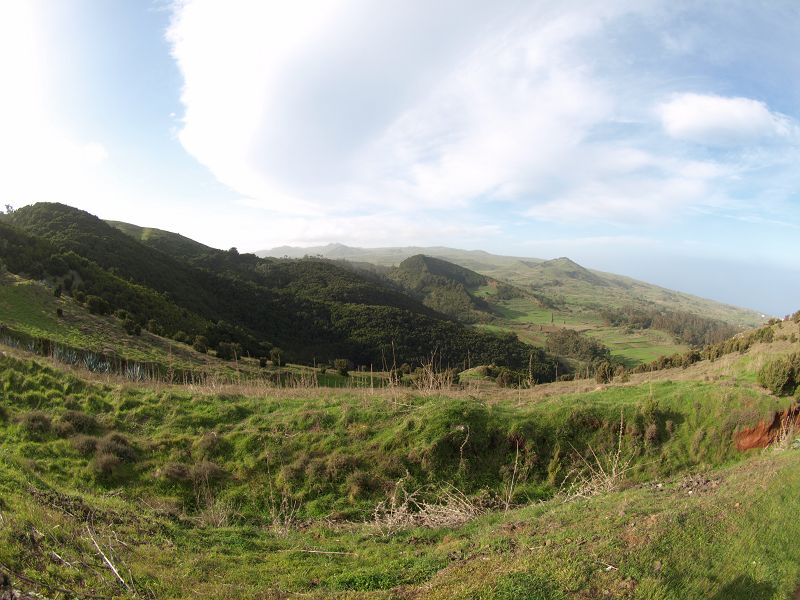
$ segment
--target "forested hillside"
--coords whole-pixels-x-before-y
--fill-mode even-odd
[[[518,367],[529,364],[532,355],[544,365],[552,362],[511,335],[499,335],[468,329],[388,284],[323,260],[276,260],[209,248],[177,235],[118,224],[113,226],[83,211],[59,204],[41,203],[18,210],[1,221],[0,258],[10,272],[50,281],[54,288],[70,294],[104,312],[123,310],[140,326],[168,336],[205,337],[212,347],[225,342],[240,344],[242,351],[254,356],[266,355],[272,347],[280,347],[288,359],[307,362],[346,359],[357,365],[381,365],[384,361],[418,363],[435,355],[443,365],[461,365],[467,360]]]

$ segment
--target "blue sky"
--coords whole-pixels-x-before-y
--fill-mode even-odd
[[[214,246],[254,250],[285,244],[444,245],[545,258],[568,256],[583,264],[775,314],[800,309],[800,6],[796,2],[510,1],[369,2],[356,0],[126,2],[121,0],[7,0],[0,5],[0,173],[0,204],[21,205],[41,200],[66,202],[104,217],[177,231]]]

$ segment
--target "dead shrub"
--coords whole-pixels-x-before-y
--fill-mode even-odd
[[[123,461],[116,455],[108,453],[98,453],[92,461],[91,466],[94,472],[101,477],[110,477],[116,474],[116,473],[121,466]]]
[[[39,439],[51,432],[52,424],[50,417],[41,411],[31,411],[23,415],[21,419],[21,424],[27,435],[33,439]]]
[[[229,477],[227,471],[215,463],[210,461],[202,461],[192,467],[191,472],[192,479],[197,482],[205,482],[209,484],[215,484]]]
[[[125,436],[116,432],[111,432],[99,440],[97,447],[97,451],[98,455],[112,455],[116,457],[121,461],[131,463],[136,461],[137,455],[136,450]]]
[[[158,476],[169,481],[176,483],[186,483],[192,480],[192,471],[187,464],[175,462],[171,462],[164,465],[158,472]]]
[[[453,486],[438,492],[434,500],[429,501],[422,498],[423,490],[419,489],[409,494],[399,481],[391,498],[378,504],[374,510],[373,523],[387,533],[414,527],[438,528],[459,526],[491,509],[492,503],[471,498]]]
[[[53,424],[53,431],[58,437],[63,438],[67,438],[72,437],[75,433],[75,429],[71,423],[62,421],[58,421]]]
[[[98,442],[96,437],[81,434],[74,437],[70,440],[73,446],[81,455],[88,456],[93,454],[96,450]]]
[[[620,488],[629,471],[633,469],[634,454],[625,450],[623,441],[625,429],[623,416],[621,413],[616,451],[603,453],[599,455],[589,445],[590,459],[585,458],[582,454],[577,453],[582,465],[571,470],[564,479],[559,494],[565,502],[583,498],[584,499],[600,494],[614,491]]]
[[[68,410],[60,416],[59,422],[70,424],[75,432],[86,434],[92,433],[98,429],[98,423],[94,416],[77,410]]]

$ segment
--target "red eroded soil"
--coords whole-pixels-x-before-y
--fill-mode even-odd
[[[780,435],[781,431],[785,431],[789,428],[800,428],[800,404],[797,403],[783,411],[777,411],[771,421],[761,421],[756,426],[739,431],[734,437],[735,444],[738,450],[746,450],[758,448],[764,448],[770,445]]]

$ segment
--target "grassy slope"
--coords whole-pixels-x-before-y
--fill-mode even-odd
[[[621,596],[647,598],[787,598],[800,576],[800,550],[792,542],[800,532],[795,514],[800,507],[800,452],[739,454],[732,446],[732,433],[769,415],[789,402],[767,395],[752,384],[754,370],[768,355],[797,347],[784,339],[715,363],[701,363],[687,370],[648,374],[628,385],[601,387],[591,393],[561,393],[569,386],[542,386],[528,393],[476,392],[477,398],[308,391],[207,395],[178,390],[98,386],[10,359],[3,359],[2,390],[6,417],[2,421],[0,563],[42,584],[78,587],[105,595],[120,588],[109,581],[85,531],[86,509],[94,512],[94,534],[143,593],[150,589],[157,597],[265,595],[300,592],[325,598],[338,593],[379,597],[521,598]],[[369,522],[370,510],[405,475],[408,487],[453,482],[469,493],[484,487],[502,493],[514,461],[513,440],[523,439],[523,464],[529,476],[517,481],[516,510],[491,512],[457,528],[411,529],[390,536]],[[67,406],[95,414],[103,433],[114,429],[128,436],[139,451],[139,461],[110,480],[94,476],[89,461],[56,435],[32,442],[16,420],[33,407],[58,417]],[[571,464],[569,448],[612,449],[620,410],[629,426],[624,442],[637,464],[625,490],[575,503],[547,499]],[[207,506],[190,485],[168,483],[152,475],[170,461],[195,462],[212,459],[232,475]],[[275,526],[274,514],[286,516],[291,505],[305,524],[286,530]],[[227,511],[228,525],[220,527],[209,524],[215,510]],[[648,423],[656,423],[656,441],[638,441]],[[213,430],[220,443],[208,446],[206,433]],[[95,569],[67,567],[85,561]],[[468,425],[472,440],[465,444],[464,425]]]

